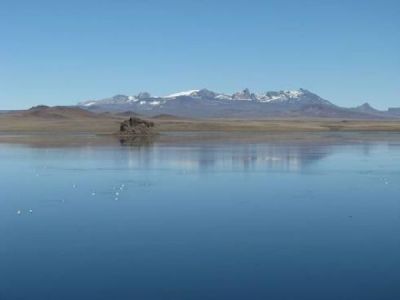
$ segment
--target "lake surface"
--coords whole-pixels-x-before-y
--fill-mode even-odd
[[[214,138],[197,140],[183,138],[173,142],[123,143],[52,145],[29,143],[0,143],[0,300],[29,299],[51,300],[92,299],[303,299],[378,299],[400,299],[400,136],[395,134],[373,137],[344,134],[300,139]]]

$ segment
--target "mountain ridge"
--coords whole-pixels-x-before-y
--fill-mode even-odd
[[[349,108],[338,106],[333,103],[306,89],[273,91],[256,94],[247,89],[231,94],[220,93],[205,89],[196,89],[175,93],[160,97],[152,96],[147,92],[142,92],[135,96],[119,95],[98,100],[90,100],[78,103],[78,107],[97,112],[111,112],[134,111],[140,114],[151,116],[163,114],[170,114],[182,117],[241,117],[245,118],[266,117],[301,117],[342,118],[370,118],[374,119],[383,118],[400,118],[396,109],[381,111],[374,108],[367,103],[354,108]]]

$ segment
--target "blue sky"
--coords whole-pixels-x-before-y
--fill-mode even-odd
[[[153,0],[67,1],[16,1],[0,0],[0,109],[17,109],[39,104],[58,105],[70,105],[82,100],[102,98],[118,94],[136,94],[141,91],[148,91],[154,95],[163,95],[182,90],[205,88],[230,93],[247,87],[256,92],[271,90],[306,88],[339,105],[354,106],[367,101],[379,108],[400,105],[400,0],[363,1],[359,0],[275,0],[271,1],[237,0],[157,1]]]

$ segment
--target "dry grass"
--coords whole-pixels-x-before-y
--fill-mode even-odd
[[[156,125],[156,130],[161,132],[180,131],[216,131],[239,132],[297,132],[358,131],[377,131],[400,132],[400,121],[372,120],[350,120],[320,119],[279,119],[257,120],[212,119],[202,120],[197,120],[165,118],[152,119]],[[95,117],[77,117],[57,119],[35,117],[31,116],[25,117],[9,115],[0,115],[0,132],[21,133],[101,133],[105,133],[109,134],[118,131],[120,122],[125,118],[111,115],[98,115]]]
[[[331,119],[289,119],[261,120],[243,120],[221,119],[215,120],[156,120],[158,131],[233,131],[272,132],[295,132],[318,131],[400,131],[400,121],[381,121],[359,120],[349,120],[347,121]]]
[[[82,118],[60,119],[46,119],[30,117],[29,118],[11,117],[0,116],[0,131],[4,132],[25,133],[41,132],[42,133],[58,133],[56,132],[75,133],[87,132],[90,133],[110,133],[118,130],[121,119],[115,118]]]

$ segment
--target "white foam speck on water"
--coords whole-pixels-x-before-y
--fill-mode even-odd
[[[21,215],[22,213],[22,211],[21,210],[17,210],[16,214],[17,212],[17,215]]]

